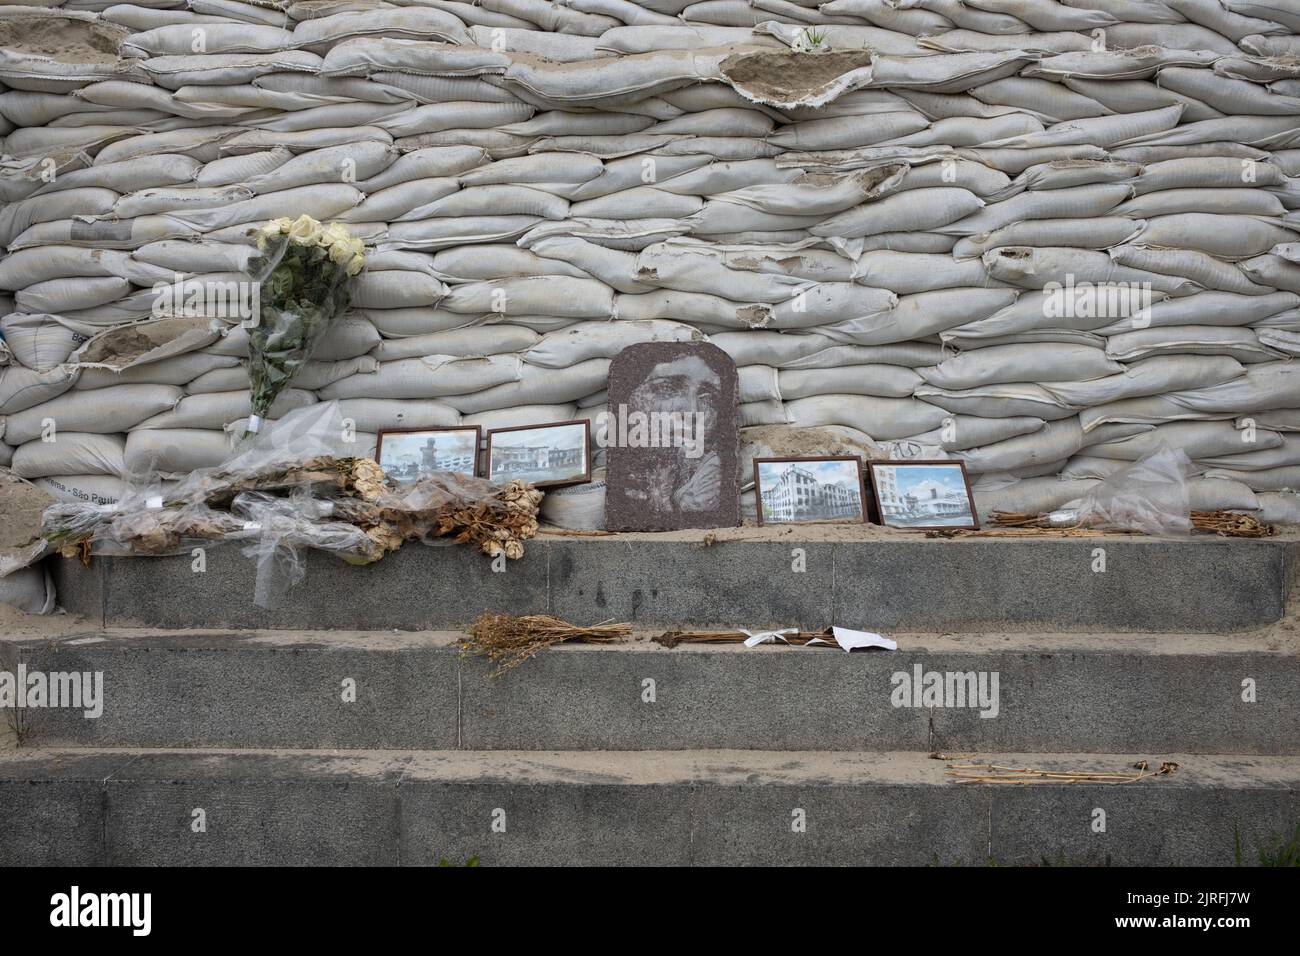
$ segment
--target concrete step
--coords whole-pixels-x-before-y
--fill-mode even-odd
[[[49,865],[432,864],[480,858],[483,865],[990,864],[1233,865],[1235,828],[1247,863],[1291,833],[1300,817],[1300,759],[1241,756],[996,754],[978,758],[996,764],[1075,771],[1127,771],[1140,759],[1177,762],[1177,772],[1120,785],[1091,783],[1023,785],[960,784],[945,775],[945,763],[918,753],[696,752],[258,752],[23,749],[0,755],[0,862]]]
[[[29,708],[19,712],[24,743],[43,746],[102,747],[332,748],[410,750],[680,750],[720,748],[757,750],[1119,752],[1138,750],[1300,756],[1300,640],[1290,618],[1280,625],[1232,635],[995,633],[935,635],[894,632],[899,650],[846,653],[834,648],[722,645],[659,646],[640,632],[628,643],[552,647],[499,678],[491,678],[489,665],[458,650],[459,632],[229,631],[93,630],[60,634],[10,635],[0,641],[0,671],[102,675],[103,713],[87,719],[84,708]],[[919,673],[923,688],[933,675],[972,675],[986,699],[948,697],[913,697]]]
[[[1019,628],[1044,631],[1214,631],[1239,629],[1278,621],[1282,613],[1298,541],[1294,538],[1252,540],[1200,537],[1176,542],[1124,536],[1039,539],[1011,538],[936,539],[856,525],[817,529],[779,526],[659,535],[623,535],[593,538],[543,537],[529,543],[525,557],[494,572],[491,560],[460,547],[406,547],[373,566],[355,568],[319,552],[309,554],[307,579],[274,611],[253,606],[254,566],[236,547],[210,548],[201,557],[97,558],[88,569],[73,559],[54,562],[62,605],[109,626],[233,628],[432,629],[463,626],[486,609],[522,614],[544,612],[586,623],[613,618],[650,626],[843,626],[933,632]]]

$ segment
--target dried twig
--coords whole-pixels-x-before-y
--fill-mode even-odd
[[[674,648],[683,643],[742,643],[753,635],[738,631],[667,631],[651,639],[667,648]],[[814,631],[801,631],[794,634],[783,634],[780,638],[791,644],[804,645],[815,638],[827,639],[830,635],[826,632]]]
[[[1174,762],[1164,762],[1157,771],[1149,771],[1146,760],[1134,765],[1137,772],[1073,771],[1056,771],[1023,767],[1012,767],[994,764],[948,764],[945,774],[958,783],[1035,785],[1040,784],[1064,784],[1087,783],[1117,784],[1132,783],[1151,777],[1171,774],[1179,768]]]
[[[497,613],[485,613],[478,618],[468,632],[469,638],[463,644],[464,649],[499,663],[492,676],[498,676],[522,663],[548,647],[562,642],[610,643],[632,634],[632,624],[607,621],[587,627],[574,625],[549,615],[531,615],[519,616]]]
[[[1272,525],[1264,524],[1252,515],[1235,513],[1219,509],[1211,511],[1194,510],[1190,512],[1191,523],[1195,530],[1233,537],[1266,537],[1276,534],[1276,530]],[[989,516],[992,523],[1006,529],[1019,529],[1028,535],[1053,532],[1066,536],[1081,536],[1113,532],[1102,532],[1080,526],[1056,527],[1050,526],[1046,515],[1035,513],[995,511]],[[1001,536],[1013,536],[1015,532],[1001,531]],[[999,532],[988,532],[991,536]]]

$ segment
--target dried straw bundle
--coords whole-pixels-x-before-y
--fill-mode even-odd
[[[478,618],[469,630],[469,639],[463,643],[464,649],[499,663],[492,676],[498,676],[529,659],[545,648],[568,641],[587,643],[610,643],[632,634],[632,624],[607,621],[588,627],[577,626],[548,615],[532,615],[518,616],[496,613],[485,613]]]

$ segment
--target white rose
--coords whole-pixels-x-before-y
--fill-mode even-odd
[[[355,255],[348,263],[346,270],[347,276],[355,276],[362,270],[365,264],[364,257],[360,255]]]
[[[292,240],[304,245],[315,244],[321,228],[319,223],[311,217],[304,214],[294,221],[288,235]]]
[[[335,222],[328,225],[323,232],[322,243],[326,245],[332,246],[339,243],[346,243],[351,239],[350,234],[345,226],[340,223]]]

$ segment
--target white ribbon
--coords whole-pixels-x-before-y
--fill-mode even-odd
[[[786,629],[753,632],[743,629],[737,629],[742,633],[748,636],[744,643],[746,647],[753,647],[765,643],[772,643],[779,640],[783,643],[789,643],[783,635],[798,633],[798,628],[784,628]]]

